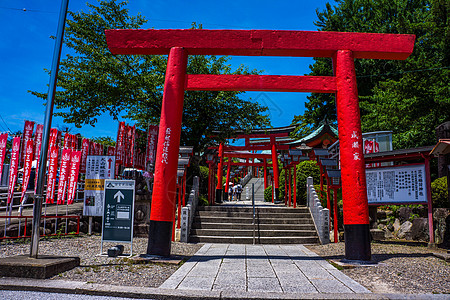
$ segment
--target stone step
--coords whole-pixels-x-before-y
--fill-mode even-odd
[[[196,222],[219,223],[244,223],[251,224],[253,220],[252,218],[234,217],[222,217],[200,216],[195,217]],[[313,224],[312,218],[258,218],[257,221],[258,224]]]
[[[318,237],[264,237],[258,237],[254,240],[256,244],[315,244],[319,243]],[[253,237],[236,237],[208,236],[204,236],[190,235],[190,242],[197,243],[219,243],[242,244],[253,244]]]
[[[233,229],[252,230],[254,226],[250,223],[246,224],[240,223],[218,223],[194,222],[191,229]],[[257,224],[258,230],[310,230],[315,231],[315,227],[314,224]]]
[[[197,211],[205,211],[226,212],[230,211],[237,212],[252,212],[253,208],[250,206],[244,206],[242,207],[221,205],[223,206],[202,206],[198,207]],[[309,209],[306,207],[289,208],[285,207],[265,207],[257,206],[256,209],[261,213],[275,213],[279,212],[288,213],[309,213]]]
[[[216,236],[231,237],[235,236],[242,237],[253,237],[253,230],[240,230],[234,229],[230,230],[224,229],[193,229],[191,232],[192,235],[201,236]],[[281,237],[279,238],[288,237],[315,237],[316,235],[315,231],[311,230],[258,230],[258,228],[255,228],[255,235],[259,237]]]
[[[252,218],[254,212],[234,211],[197,211],[196,216],[205,217],[232,217],[236,218],[240,217],[245,218]],[[275,212],[273,213],[256,211],[256,216],[261,219],[266,218],[310,218],[310,213],[292,212]]]

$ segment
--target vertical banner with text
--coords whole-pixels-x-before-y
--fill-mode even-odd
[[[48,173],[47,180],[46,199],[46,203],[50,203],[53,204],[54,202],[54,196],[56,181],[58,162],[59,151],[58,147],[54,146],[50,149],[50,154],[48,160]]]
[[[69,205],[74,203],[73,202],[75,197],[77,185],[80,166],[82,152],[80,151],[73,151],[71,161],[69,175],[69,180],[68,193],[67,202]]]
[[[28,139],[26,143],[25,149],[25,153],[24,164],[22,181],[23,181],[22,191],[21,198],[20,202],[22,202],[24,198],[28,185],[31,173],[33,157],[34,147],[34,143],[32,139]]]
[[[10,161],[10,173],[8,189],[7,204],[10,204],[13,198],[14,190],[15,185],[17,181],[17,176],[19,161],[20,144],[21,138],[16,136],[13,140],[12,145],[12,149]]]
[[[64,204],[65,200],[67,186],[69,167],[70,162],[71,158],[71,154],[72,150],[68,149],[64,149],[62,152],[61,162],[59,176],[59,180],[57,198],[57,204],[60,205]]]
[[[6,154],[6,150],[8,134],[6,133],[2,134],[0,134],[0,180],[1,180],[3,168],[3,165]]]

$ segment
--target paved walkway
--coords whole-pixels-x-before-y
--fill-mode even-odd
[[[239,292],[266,292],[299,293],[371,293],[366,288],[348,277],[335,268],[326,261],[302,245],[248,245],[226,244],[205,244],[192,258],[185,263],[169,278],[159,288],[182,290],[230,291]]]

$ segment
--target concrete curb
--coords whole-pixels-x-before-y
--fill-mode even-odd
[[[61,280],[50,280],[19,278],[8,278],[4,277],[0,279],[0,289],[5,290],[51,292],[55,293],[78,294],[132,298],[161,299],[228,299],[232,300],[239,299],[247,299],[251,300],[264,299],[400,299],[422,300],[429,299],[448,299],[448,295],[442,294],[438,295],[430,294],[415,295],[411,294],[311,294],[290,293],[240,292],[223,291],[179,290],[142,287],[137,288],[132,286],[120,286],[99,284]]]

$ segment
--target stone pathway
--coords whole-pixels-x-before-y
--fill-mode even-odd
[[[192,258],[185,263],[169,278],[159,288],[185,290],[234,291],[239,292],[272,292],[295,293],[371,293],[367,289],[342,273],[326,261],[302,245],[248,245],[226,244],[205,244]]]

